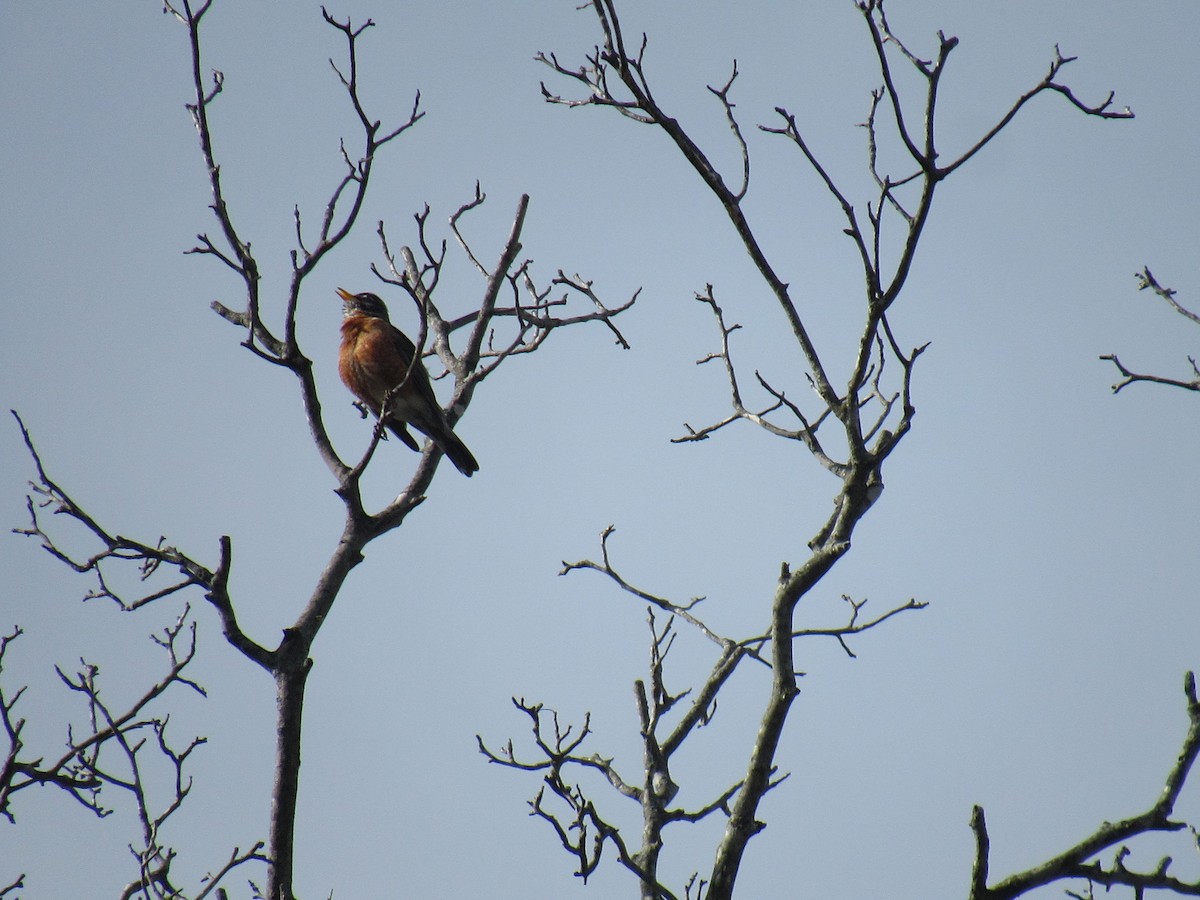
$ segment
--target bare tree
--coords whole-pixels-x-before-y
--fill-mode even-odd
[[[204,689],[185,673],[196,654],[196,625],[186,604],[177,621],[151,637],[167,656],[168,670],[130,704],[117,708],[102,695],[99,666],[82,660],[73,675],[56,668],[60,682],[83,699],[87,726],[81,735],[69,726],[65,751],[52,760],[25,757],[22,735],[27,723],[18,710],[25,687],[7,697],[0,688],[0,719],[10,746],[0,774],[0,813],[11,822],[16,821],[10,805],[15,794],[33,785],[57,786],[101,819],[115,812],[103,799],[104,788],[123,792],[130,800],[139,825],[139,837],[129,845],[138,872],[120,896],[182,896],[170,871],[178,851],[164,841],[164,826],[186,801],[193,782],[186,769],[191,754],[206,741],[195,736],[181,746],[168,732],[170,714],[157,711],[168,703],[161,698],[184,687],[204,695]],[[196,898],[208,897],[231,871],[248,862],[265,862],[260,841],[245,851],[235,847],[221,868],[207,875]],[[0,675],[9,645],[23,634],[19,627],[0,639]],[[156,805],[150,785],[167,784],[166,802]],[[38,494],[50,481],[39,466]],[[23,885],[23,873],[0,896]],[[22,432],[28,445],[29,437],[22,424]]]
[[[1111,385],[1114,394],[1119,392],[1128,385],[1139,382],[1146,382],[1177,387],[1187,390],[1200,391],[1200,369],[1194,356],[1188,356],[1188,361],[1191,367],[1194,377],[1187,381],[1151,374],[1138,373],[1129,369],[1121,362],[1116,354],[1101,355],[1100,359],[1111,361],[1121,376],[1121,380]],[[1200,315],[1178,302],[1175,298],[1176,291],[1160,284],[1147,266],[1136,275],[1138,290],[1150,290],[1178,313],[1195,324],[1200,324]]]
[[[628,43],[613,0],[594,0],[600,43],[579,67],[540,57],[578,96],[541,89],[551,104],[606,107],[664,134],[714,196],[756,268],[805,363],[799,372],[747,378],[724,288],[708,283],[695,295],[716,328],[715,348],[698,360],[721,368],[729,386],[729,413],[678,435],[678,444],[704,441],[743,421],[802,446],[838,482],[830,511],[816,534],[796,536],[796,558],[780,564],[774,592],[762,601],[760,629],[727,637],[704,621],[699,600],[673,599],[639,586],[612,558],[613,526],[602,531],[598,559],[563,563],[562,573],[596,571],[647,610],[650,670],[633,684],[642,765],[629,773],[589,746],[591,720],[572,726],[542,702],[513,699],[530,730],[526,742],[478,746],[491,763],[536,773],[541,780],[529,807],[570,854],[582,878],[597,870],[605,850],[635,877],[642,898],[732,897],[749,841],[764,828],[760,803],[786,779],[778,749],[801,683],[797,647],[814,640],[834,641],[852,657],[857,636],[925,603],[895,599],[879,612],[849,596],[840,624],[819,626],[804,620],[800,606],[850,548],[857,526],[883,492],[883,465],[911,430],[916,411],[912,377],[925,345],[905,343],[894,320],[939,185],[992,141],[1032,99],[1053,92],[1086,116],[1122,120],[1133,113],[1080,100],[1059,76],[1071,59],[1056,51],[1046,74],[996,115],[995,124],[966,146],[946,151],[935,140],[939,84],[956,39],[939,33],[935,53],[923,59],[893,32],[879,0],[858,3],[866,35],[878,61],[880,86],[870,97],[863,129],[873,193],[861,201],[838,183],[807,140],[803,123],[783,106],[759,132],[784,140],[827,191],[862,268],[861,329],[852,352],[841,358],[815,340],[801,301],[746,212],[751,140],[734,103],[737,63],[724,83],[709,88],[739,156],[739,171],[725,175],[651,90],[649,39]],[[199,235],[192,253],[214,258],[239,279],[243,295],[236,303],[212,305],[256,358],[293,374],[316,450],[342,503],[343,526],[326,564],[275,645],[244,631],[231,585],[233,540],[221,535],[208,559],[159,539],[136,540],[102,523],[50,475],[24,423],[17,419],[34,467],[25,534],[66,566],[95,580],[88,594],[129,612],[171,605],[171,624],[152,635],[167,660],[166,673],[135,697],[113,703],[90,663],[58,672],[64,688],[81,698],[89,728],[69,731],[65,751],[47,758],[26,746],[22,688],[0,690],[0,718],[9,747],[0,776],[0,814],[13,818],[12,800],[33,784],[55,785],[98,816],[111,812],[106,796],[129,797],[140,835],[130,844],[136,864],[124,897],[223,896],[222,878],[248,864],[266,866],[267,884],[255,894],[277,900],[295,897],[293,854],[304,704],[313,643],[369,543],[401,526],[431,490],[442,453],[427,444],[409,484],[378,509],[363,495],[362,480],[385,433],[376,425],[363,449],[339,454],[325,426],[313,363],[297,339],[311,273],[358,225],[378,153],[422,119],[419,93],[405,118],[386,126],[365,109],[359,90],[359,44],[370,26],[323,15],[346,49],[334,69],[360,128],[315,223],[295,208],[289,282],[279,298],[262,297],[259,263],[227,200],[207,114],[227,86],[220,72],[207,73],[201,58],[201,25],[212,3],[169,0],[166,9],[187,28],[194,96],[189,106],[206,166],[216,230]],[[559,326],[601,322],[620,346],[628,345],[613,319],[637,299],[608,307],[586,279],[560,271],[546,279],[522,255],[521,238],[530,198],[519,198],[509,231],[486,252],[466,236],[465,224],[487,199],[478,185],[439,236],[428,207],[416,214],[412,244],[393,249],[383,222],[377,225],[382,258],[374,273],[395,296],[412,301],[420,317],[419,358],[438,361],[451,384],[446,416],[456,422],[475,400],[475,390],[501,363],[537,350]],[[272,802],[267,839],[233,851],[193,890],[170,873],[176,853],[160,832],[192,791],[187,765],[205,739],[176,736],[164,711],[181,691],[204,692],[190,672],[198,626],[183,596],[198,589],[229,645],[272,677],[278,710]],[[982,808],[971,819],[977,854],[969,890],[972,898],[1010,898],[1065,879],[1109,886],[1200,894],[1200,885],[1174,877],[1168,859],[1147,872],[1127,867],[1126,841],[1185,828],[1174,807],[1200,748],[1200,707],[1191,675],[1184,684],[1190,730],[1160,797],[1138,816],[1114,821],[1028,871],[992,881],[989,837]],[[761,720],[740,779],[710,788],[697,806],[674,806],[679,790],[671,768],[700,728],[722,723],[717,703],[737,672],[760,678]],[[659,865],[677,825],[724,818],[711,869],[679,885],[667,884]],[[678,640],[697,635],[712,653],[707,673],[692,687],[677,688],[667,666]],[[442,307],[435,291],[457,258],[480,277],[479,304],[466,312]],[[595,775],[642,816],[636,836],[582,778]],[[908,67],[924,90],[916,101],[901,93],[899,69]],[[24,874],[2,874],[0,898],[24,887]],[[164,804],[144,789],[151,777],[169,785]],[[19,627],[0,637],[0,676],[8,647],[21,636]],[[81,533],[98,549],[80,553],[71,539]],[[896,172],[880,161],[898,153],[905,166]]]
[[[201,233],[191,253],[213,258],[237,275],[245,294],[238,306],[213,303],[214,311],[241,331],[243,345],[259,359],[294,374],[316,450],[330,472],[345,515],[343,529],[309,595],[275,647],[267,645],[241,629],[231,586],[233,540],[221,535],[213,563],[159,540],[142,543],[105,527],[48,474],[24,424],[19,423],[36,470],[28,505],[30,523],[18,532],[34,538],[57,560],[96,579],[88,598],[105,598],[132,612],[198,588],[218,619],[226,642],[274,679],[279,717],[268,840],[243,853],[238,848],[195,896],[206,896],[230,870],[252,860],[267,863],[267,886],[255,892],[270,900],[294,898],[293,854],[305,689],[312,664],[310,649],[367,544],[399,527],[426,498],[443,454],[428,443],[408,484],[379,510],[369,509],[360,483],[384,434],[382,422],[372,430],[366,447],[347,460],[336,450],[324,423],[312,362],[296,337],[306,280],[357,225],[378,153],[422,119],[419,92],[404,120],[386,127],[363,106],[359,80],[359,42],[374,22],[340,21],[323,9],[324,21],[341,36],[345,54],[341,63],[330,61],[360,126],[357,150],[342,144],[342,171],[314,228],[294,209],[291,277],[280,303],[266,303],[260,292],[260,265],[230,212],[208,114],[226,87],[221,71],[205,72],[200,29],[213,1],[166,0],[166,10],[187,29],[194,97],[189,107],[206,167],[218,233]],[[587,279],[559,271],[540,285],[531,261],[521,257],[521,237],[530,198],[519,198],[508,235],[492,251],[494,263],[467,238],[462,223],[487,200],[477,184],[473,196],[449,217],[449,233],[482,282],[478,306],[469,312],[442,310],[434,296],[443,272],[450,263],[448,239],[435,236],[428,207],[415,215],[415,245],[392,252],[383,222],[377,224],[383,263],[374,269],[379,281],[415,303],[421,323],[417,357],[437,358],[454,384],[445,416],[453,424],[467,411],[481,383],[507,361],[535,351],[560,327],[602,322],[621,347],[629,346],[612,319],[633,305],[638,295],[615,307],[606,306]],[[85,663],[77,675],[59,674],[68,688],[84,696],[93,723],[88,735],[69,734],[67,752],[53,763],[21,759],[23,721],[13,717],[21,692],[0,699],[0,711],[11,748],[0,782],[0,810],[9,816],[9,797],[32,783],[49,783],[65,789],[98,815],[106,815],[99,793],[108,786],[132,793],[145,847],[135,851],[139,871],[124,896],[179,897],[186,895],[168,877],[174,850],[159,843],[158,828],[187,798],[186,760],[204,741],[197,737],[181,748],[167,734],[167,718],[145,715],[145,706],[171,688],[203,689],[183,673],[195,652],[195,626],[186,609],[160,639],[171,663],[168,674],[121,713],[102,700],[95,668]],[[153,810],[142,787],[148,757],[157,754],[173,773],[175,793],[165,810]],[[100,547],[96,553],[80,556],[46,520],[46,512],[67,517]],[[167,583],[130,594],[115,587],[112,572],[132,565],[142,580],[167,577]],[[101,761],[100,752],[119,747],[124,775]],[[5,638],[0,650],[20,633]]]
[[[600,106],[664,134],[718,202],[770,293],[806,365],[783,385],[755,369],[752,390],[733,349],[739,325],[730,319],[711,283],[695,296],[711,312],[717,329],[717,347],[698,361],[722,365],[730,390],[730,412],[718,421],[686,430],[677,443],[704,441],[736,423],[748,422],[776,437],[800,443],[840,483],[827,519],[796,560],[782,563],[773,597],[762,599],[762,630],[741,638],[719,634],[699,617],[696,601],[671,600],[634,585],[611,561],[612,525],[601,534],[601,560],[564,563],[563,572],[597,571],[649,608],[650,675],[633,683],[643,762],[638,772],[619,772],[611,757],[584,747],[592,736],[589,717],[572,727],[541,702],[513,699],[530,724],[530,747],[522,751],[511,739],[498,747],[479,739],[480,751],[494,764],[540,774],[541,785],[530,802],[531,814],[546,821],[585,879],[599,867],[606,846],[638,881],[642,898],[730,898],[750,839],[766,826],[758,817],[761,800],[788,777],[779,770],[778,748],[798,687],[797,643],[815,637],[838,640],[849,655],[853,636],[926,604],[911,599],[870,617],[864,603],[847,597],[847,620],[838,628],[804,627],[797,606],[849,550],[856,527],[883,492],[883,465],[910,431],[916,411],[911,378],[925,345],[908,348],[897,334],[893,319],[940,184],[978,154],[1036,97],[1055,93],[1082,114],[1101,119],[1131,119],[1132,111],[1113,107],[1113,93],[1097,105],[1084,102],[1060,76],[1072,60],[1056,49],[1047,71],[967,147],[945,149],[936,141],[939,88],[945,65],[959,41],[940,32],[930,57],[922,56],[893,31],[880,0],[856,4],[878,65],[879,86],[870,96],[865,122],[866,163],[876,189],[863,203],[839,185],[806,139],[804,125],[782,105],[759,131],[785,140],[828,192],[862,269],[864,292],[860,302],[861,327],[853,354],[839,359],[817,345],[796,292],[768,253],[743,204],[751,188],[750,141],[733,100],[738,64],[723,84],[708,86],[731,133],[742,165],[726,174],[654,94],[650,38],[623,29],[615,0],[592,0],[600,35],[596,48],[580,65],[566,63],[554,52],[537,57],[579,93],[568,96],[542,84],[546,101],[571,107]],[[1137,834],[1185,827],[1169,817],[1196,754],[1196,700],[1190,676],[1187,693],[1192,729],[1162,798],[1144,815],[1103,827],[1084,841],[1041,866],[988,888],[988,841],[982,808],[973,819],[978,848],[972,897],[1012,897],[1062,878],[1091,878],[1095,883],[1187,889],[1167,874],[1167,866],[1138,877],[1118,865],[1105,869],[1094,856]],[[741,780],[704,791],[709,800],[692,809],[672,805],[678,789],[670,765],[699,727],[713,722],[722,690],[747,659],[770,672],[760,684],[761,718]],[[670,827],[720,814],[727,821],[710,869],[679,887],[664,884],[659,867]],[[668,685],[665,662],[683,626],[715,648],[707,678],[678,691]],[[642,810],[642,829],[635,837],[619,825],[620,809],[596,795],[585,779],[589,771]],[[901,94],[898,67],[908,67],[925,88],[916,99]],[[905,164],[898,172],[883,165],[897,152]]]

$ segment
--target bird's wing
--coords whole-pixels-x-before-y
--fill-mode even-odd
[[[413,362],[417,349],[408,337],[389,323],[374,319],[359,338],[360,350],[359,359],[366,361],[365,369],[369,378],[380,387],[380,396],[403,382],[404,386],[403,394],[415,394],[426,404],[436,410],[440,408],[423,364],[419,359]]]

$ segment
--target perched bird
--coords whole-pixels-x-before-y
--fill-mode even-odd
[[[472,453],[453,432],[433,392],[427,372],[411,340],[391,324],[384,302],[373,293],[352,294],[338,287],[337,292],[343,302],[342,336],[339,357],[339,373],[344,385],[378,417],[387,399],[385,426],[410,448],[419,452],[420,448],[405,426],[411,425],[429,438],[464,475],[470,476],[480,468]]]

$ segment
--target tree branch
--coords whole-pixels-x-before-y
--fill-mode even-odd
[[[698,362],[721,361],[728,381],[731,413],[703,429],[690,426],[677,443],[701,441],[739,420],[752,422],[777,437],[801,441],[820,464],[841,480],[831,514],[809,543],[809,555],[794,569],[785,562],[770,607],[768,628],[755,638],[734,643],[718,636],[697,620],[690,608],[633,587],[611,566],[606,549],[611,527],[602,534],[603,562],[564,563],[563,573],[583,567],[606,574],[621,590],[693,624],[723,652],[674,737],[660,744],[649,740],[657,723],[653,698],[669,696],[653,673],[651,698],[639,687],[645,764],[650,770],[706,718],[730,668],[745,654],[767,662],[772,673],[760,725],[741,786],[729,795],[729,819],[707,887],[708,900],[730,898],[747,841],[764,826],[755,816],[764,793],[776,784],[774,757],[797,687],[793,644],[801,637],[833,636],[852,657],[846,638],[925,604],[912,600],[871,620],[860,620],[861,603],[852,602],[848,624],[838,628],[798,628],[795,623],[795,608],[848,550],[857,524],[883,492],[882,465],[910,430],[916,413],[912,392],[914,367],[926,345],[904,351],[887,316],[907,282],[939,183],[956,171],[1000,133],[1030,99],[1047,89],[1063,94],[1078,110],[1102,118],[1128,118],[1132,113],[1111,109],[1112,98],[1095,107],[1084,103],[1056,77],[1068,60],[1058,53],[1047,77],[1013,104],[997,123],[950,163],[940,166],[935,124],[941,76],[958,39],[938,32],[936,54],[924,60],[900,40],[885,16],[882,0],[862,0],[857,5],[874,48],[883,87],[872,93],[866,124],[868,167],[876,188],[865,221],[806,140],[795,117],[782,106],[775,107],[783,125],[759,129],[785,138],[798,148],[840,210],[845,233],[854,243],[864,276],[863,320],[856,351],[848,361],[844,390],[836,388],[789,287],[767,257],[741,206],[749,187],[750,153],[736,117],[731,92],[738,73],[737,63],[723,88],[708,87],[719,100],[742,158],[740,186],[731,189],[705,153],[655,98],[647,73],[647,36],[632,50],[617,15],[616,0],[592,0],[602,39],[583,65],[573,68],[542,52],[537,58],[555,72],[587,90],[587,97],[569,100],[542,87],[543,98],[552,103],[609,107],[634,120],[662,130],[716,198],[782,311],[807,367],[804,377],[823,405],[811,415],[789,396],[794,394],[756,371],[756,381],[769,398],[760,413],[749,408],[730,350],[730,336],[740,326],[728,323],[710,285],[696,298],[711,308],[720,333],[720,348]],[[917,169],[897,176],[879,169],[879,109],[890,111],[895,136]],[[892,68],[897,53],[925,85],[919,116],[910,116]],[[844,457],[825,450],[831,443],[817,430],[833,419],[841,425]],[[901,223],[902,233],[884,244],[883,232],[889,212]],[[881,247],[898,246],[894,260],[883,261]],[[777,424],[783,414],[792,416],[800,426]],[[917,194],[915,201],[899,197],[900,191]],[[652,669],[661,664],[664,646]]]
[[[1152,872],[1138,874],[1123,867],[1124,852],[1119,853],[1113,866],[1106,869],[1092,858],[1133,838],[1150,833],[1183,830],[1187,825],[1173,819],[1176,803],[1200,752],[1200,700],[1198,700],[1194,673],[1188,672],[1184,681],[1189,727],[1178,757],[1157,800],[1142,813],[1125,819],[1101,824],[1094,832],[1066,850],[1027,870],[1008,877],[991,887],[986,886],[990,841],[982,808],[977,806],[972,817],[972,827],[976,841],[976,857],[973,871],[971,900],[1008,900],[1067,878],[1087,878],[1106,885],[1126,885],[1135,888],[1139,897],[1144,890],[1166,888],[1185,894],[1200,894],[1200,881],[1186,882],[1167,875],[1168,859]]]
[[[1112,390],[1115,395],[1128,385],[1138,382],[1147,382],[1166,385],[1192,391],[1200,391],[1200,366],[1194,356],[1187,356],[1195,377],[1187,381],[1169,378],[1162,376],[1134,372],[1121,363],[1116,354],[1108,354],[1098,357],[1102,360],[1111,361],[1122,376],[1122,380],[1112,385]],[[1175,299],[1176,291],[1160,284],[1148,268],[1144,267],[1142,271],[1136,275],[1139,290],[1151,290],[1177,312],[1192,322],[1200,324],[1200,315],[1185,307]]]

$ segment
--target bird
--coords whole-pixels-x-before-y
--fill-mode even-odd
[[[433,391],[428,374],[411,340],[391,323],[383,300],[371,292],[354,294],[337,287],[337,293],[343,302],[343,317],[338,365],[340,377],[348,389],[378,417],[387,405],[383,424],[407,446],[420,453],[420,447],[405,426],[409,424],[430,439],[464,476],[470,477],[480,467],[468,448],[454,433]]]

